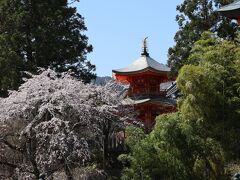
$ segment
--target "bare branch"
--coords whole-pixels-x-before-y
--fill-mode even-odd
[[[22,153],[23,153],[23,149],[19,147],[12,145],[11,143],[4,139],[0,139],[0,143],[1,142],[11,149],[14,150],[18,151]]]
[[[14,164],[7,162],[0,161],[0,165],[4,165],[8,166],[12,168],[17,168],[18,166]]]

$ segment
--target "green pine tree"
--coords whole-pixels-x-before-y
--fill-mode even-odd
[[[179,10],[179,15],[176,16],[176,21],[178,22],[179,28],[178,32],[176,34],[174,39],[176,43],[173,47],[169,48],[168,55],[168,64],[172,69],[173,74],[177,75],[180,68],[185,64],[190,54],[193,45],[196,41],[200,39],[201,35],[204,31],[211,31],[217,33],[219,37],[227,39],[233,39],[236,37],[237,25],[226,18],[219,15],[215,10],[219,7],[230,3],[234,0],[184,0],[182,4],[176,7],[178,12]]]
[[[92,46],[88,44],[88,38],[84,33],[87,29],[84,23],[84,18],[76,12],[76,8],[69,5],[67,0],[14,0],[0,0],[0,37],[4,38],[0,43],[1,50],[0,55],[0,67],[1,71],[0,82],[0,89],[2,92],[11,89],[16,89],[21,82],[20,81],[19,75],[21,71],[28,71],[36,73],[38,67],[46,68],[50,67],[59,72],[67,71],[70,69],[73,71],[75,76],[81,79],[85,82],[90,82],[91,79],[95,78],[95,66],[90,63],[86,58],[86,54],[92,51]],[[5,71],[10,73],[2,73]],[[10,53],[12,55],[5,55]],[[12,58],[13,55],[17,57]]]

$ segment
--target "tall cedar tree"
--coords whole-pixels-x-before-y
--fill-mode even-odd
[[[168,64],[172,69],[172,73],[177,76],[178,70],[185,64],[190,54],[190,52],[194,43],[195,42],[200,39],[201,35],[204,31],[211,31],[217,33],[219,37],[230,40],[233,40],[236,36],[237,24],[226,18],[219,15],[215,10],[219,7],[230,3],[234,0],[184,0],[181,5],[177,6],[177,10],[181,13],[176,16],[176,20],[179,26],[179,31],[175,35],[174,39],[176,43],[173,47],[169,48],[168,53]]]
[[[5,96],[8,89],[17,89],[21,83],[22,73],[20,72],[29,71],[36,74],[38,66],[45,68],[50,67],[59,72],[68,71],[70,68],[74,73],[72,74],[86,82],[90,82],[91,79],[95,78],[95,66],[90,63],[86,58],[86,54],[92,51],[92,46],[88,44],[88,38],[84,33],[87,29],[84,23],[84,18],[76,12],[76,8],[69,5],[67,0],[0,0],[0,82],[0,96]]]

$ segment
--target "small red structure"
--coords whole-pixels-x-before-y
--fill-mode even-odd
[[[165,113],[172,112],[176,110],[176,104],[175,100],[166,97],[166,92],[167,94],[166,88],[163,88],[164,83],[169,81],[168,75],[170,71],[170,68],[164,65],[159,63],[150,57],[147,51],[147,43],[145,37],[143,45],[143,51],[140,58],[138,59],[130,65],[125,68],[113,70],[113,78],[120,82],[129,84],[128,96],[125,100],[126,104],[133,104],[137,112],[138,110],[138,119],[143,122],[147,133],[149,132],[154,125],[156,116]]]
[[[231,19],[237,20],[239,26],[240,24],[240,0],[235,0],[233,3],[229,4],[218,9],[217,11],[221,13],[222,15]]]

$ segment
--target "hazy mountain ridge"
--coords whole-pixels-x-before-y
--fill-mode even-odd
[[[94,82],[94,84],[101,86],[105,85],[107,82],[113,80],[110,76],[106,76],[102,77],[97,76]]]

